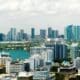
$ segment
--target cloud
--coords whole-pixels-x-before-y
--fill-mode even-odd
[[[78,0],[0,0],[0,11],[17,12],[15,11],[23,12],[24,13],[25,12],[29,14],[29,13],[36,14],[64,14],[62,13],[66,14],[64,13],[69,14],[70,14],[74,12],[75,14],[75,12],[79,12],[80,8],[80,1]]]

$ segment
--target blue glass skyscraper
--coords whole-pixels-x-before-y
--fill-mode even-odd
[[[58,38],[58,30],[52,30],[52,38]]]
[[[42,29],[40,31],[40,37],[44,39],[46,38],[46,30]]]
[[[65,30],[65,39],[68,41],[80,41],[80,26],[74,25],[70,25],[66,27]]]
[[[17,37],[16,36],[16,28],[11,28],[7,35],[7,40],[11,41],[15,41]]]
[[[31,28],[31,37],[32,39],[35,38],[35,28]]]
[[[52,38],[52,28],[50,26],[48,29],[48,38]]]
[[[73,25],[68,25],[65,29],[65,39],[68,41],[72,41],[73,39]]]
[[[73,29],[73,33],[74,41],[80,41],[80,26],[74,26]]]

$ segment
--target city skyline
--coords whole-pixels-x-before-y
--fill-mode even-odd
[[[0,32],[4,32],[7,33],[11,27],[16,27],[18,29],[26,29],[31,30],[28,28],[35,27],[36,29],[40,28],[44,28],[42,27],[46,28],[50,26],[54,28],[52,29],[59,29],[60,33],[63,33],[64,31],[64,27],[69,24],[78,24],[79,26],[80,22],[79,20],[80,16],[80,1],[78,0],[64,0],[66,1],[62,0],[36,0],[32,1],[34,0],[8,0],[4,1],[6,0],[1,0],[0,3]],[[30,32],[29,30],[28,32]]]

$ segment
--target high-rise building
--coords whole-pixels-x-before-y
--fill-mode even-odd
[[[70,25],[66,27],[65,30],[65,39],[68,41],[80,41],[80,34],[79,36],[80,32],[80,26],[74,25]]]
[[[40,37],[44,39],[46,38],[46,30],[41,29],[40,32]]]
[[[53,55],[54,53],[53,58],[54,56],[53,60],[55,61],[56,60],[60,61],[58,60],[62,60],[67,59],[68,55],[67,57],[67,46],[63,40],[62,41],[58,40],[54,40],[56,41],[50,41],[45,44],[46,47],[50,47],[53,48]]]
[[[48,29],[48,38],[52,38],[52,28],[50,26]]]
[[[17,35],[17,40],[20,41],[22,40],[20,32],[18,32]]]
[[[24,33],[23,35],[23,39],[26,40],[28,40],[28,36],[27,33]]]
[[[58,30],[52,30],[52,38],[58,38]]]
[[[35,38],[35,28],[32,28],[31,31],[31,37],[32,39]]]
[[[17,37],[16,36],[16,28],[11,28],[7,35],[7,40],[11,41],[15,41]]]
[[[24,40],[24,30],[22,29],[21,28],[20,32],[17,33],[17,40],[20,41]]]
[[[21,28],[20,32],[22,40],[23,40],[24,36],[24,30],[22,29]]]
[[[80,26],[74,26],[73,29],[73,33],[74,41],[80,41]]]
[[[65,29],[65,39],[68,41],[72,41],[73,39],[73,25],[68,25]]]
[[[56,59],[62,60],[67,58],[67,46],[64,44],[55,44],[54,47],[54,60],[58,60]]]
[[[2,33],[0,33],[0,41],[4,41],[5,39],[5,35]]]

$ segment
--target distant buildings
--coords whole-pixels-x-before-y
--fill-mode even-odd
[[[31,38],[34,39],[35,37],[35,28],[31,28]]]
[[[46,38],[46,30],[42,29],[40,31],[40,37],[44,39]]]
[[[12,41],[16,41],[16,28],[11,28],[7,35],[7,40]]]
[[[58,30],[52,30],[52,28],[50,26],[48,29],[48,38],[54,38],[52,39],[57,38],[58,38]]]
[[[48,29],[48,38],[52,38],[52,28],[50,26]]]
[[[24,41],[28,40],[28,37],[27,32],[26,34],[22,28],[20,31],[20,32],[17,33],[17,41],[23,41],[26,40]]]
[[[0,37],[0,41],[25,41],[29,40],[38,41],[42,41],[47,38],[54,39],[59,37],[59,35],[58,30],[54,30],[50,27],[49,26],[48,31],[45,29],[40,29],[40,34],[36,34],[35,32],[35,28],[31,28],[31,34],[28,33],[28,34],[24,32],[24,29],[20,29],[20,30],[21,31],[17,32],[16,28],[10,28],[10,29],[7,34],[2,34],[1,32]]]
[[[68,25],[65,29],[65,40],[70,41],[80,41],[80,34],[79,36],[80,32],[80,26],[74,25]]]
[[[0,33],[0,41],[5,41],[5,35],[2,33]]]
[[[52,30],[52,38],[58,38],[58,30]]]
[[[17,40],[22,41],[24,38],[24,30],[22,28],[19,33],[18,31],[17,38]]]

